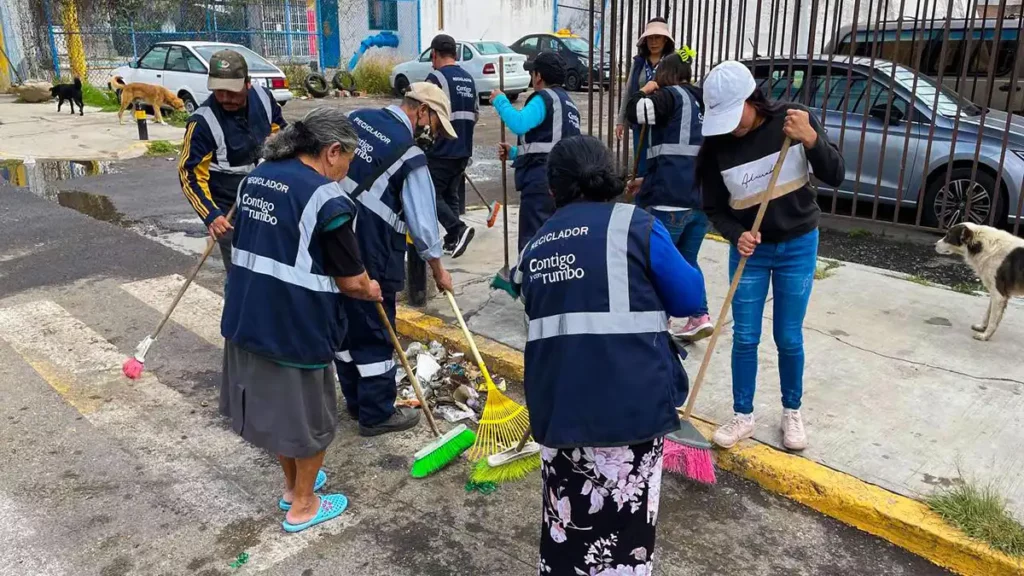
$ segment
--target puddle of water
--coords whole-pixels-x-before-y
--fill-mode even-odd
[[[107,196],[79,191],[57,191],[56,196],[57,202],[62,206],[76,210],[95,219],[112,223],[124,227],[131,226],[134,222],[116,209],[113,203]]]
[[[15,186],[28,187],[33,193],[51,200],[57,199],[59,191],[55,183],[84,177],[117,172],[112,161],[82,160],[54,160],[29,158],[24,160],[13,159],[0,161],[0,179]]]

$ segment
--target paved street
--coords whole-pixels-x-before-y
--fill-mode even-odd
[[[173,184],[173,164],[164,159],[142,159],[120,166],[121,173],[67,182],[63,202],[115,223],[101,221],[21,191],[0,188],[0,368],[0,451],[9,463],[0,470],[0,575],[220,574],[343,575],[524,575],[534,573],[540,505],[538,476],[486,496],[463,490],[468,465],[461,461],[427,480],[413,481],[407,474],[412,453],[429,440],[425,427],[372,440],[359,438],[346,418],[327,456],[328,488],[346,493],[353,504],[340,520],[299,535],[284,535],[274,503],[281,488],[275,460],[236,439],[216,412],[222,346],[219,335],[222,270],[213,260],[187,295],[147,359],[145,378],[132,383],[120,375],[120,363],[153,327],[194,258],[186,252],[201,248],[202,240],[188,238],[201,230]],[[677,478],[667,479],[662,495],[658,573],[673,575],[738,574],[945,574],[926,561],[724,473],[716,488],[699,488]],[[238,570],[227,564],[244,551],[250,562]]]

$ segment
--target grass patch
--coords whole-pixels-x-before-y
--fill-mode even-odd
[[[309,66],[294,64],[289,64],[280,67],[285,74],[288,81],[290,91],[297,96],[308,96],[305,86],[305,81],[310,72]]]
[[[909,282],[924,286],[932,286],[931,282],[925,278],[919,275],[911,275],[904,278]]]
[[[983,487],[961,478],[950,488],[939,492],[927,499],[927,505],[944,519],[970,537],[987,543],[993,548],[1009,555],[1019,557],[1024,556],[1024,527],[1007,512],[1005,499],[991,486]]]
[[[119,110],[120,105],[116,95],[114,92],[96,87],[89,84],[83,84],[83,101],[85,105],[99,108],[104,112],[115,112]]]
[[[815,280],[823,280],[829,278],[834,275],[834,270],[843,266],[841,262],[834,260],[821,259],[825,266],[816,268],[814,276]]]
[[[185,111],[174,110],[168,114],[164,114],[164,119],[169,125],[177,127],[184,127],[190,115]]]
[[[366,94],[386,95],[391,94],[390,75],[396,63],[395,59],[379,54],[375,54],[368,57],[362,58],[353,73],[356,84],[356,89]]]
[[[180,146],[165,140],[156,140],[148,143],[146,155],[149,156],[157,156],[161,157],[177,155],[180,151]]]
[[[871,236],[871,232],[865,229],[853,228],[848,233],[848,237],[852,239],[862,238],[866,237]]]
[[[976,292],[984,289],[983,285],[977,282],[960,282],[955,284],[951,288],[952,290],[963,294],[974,295]]]

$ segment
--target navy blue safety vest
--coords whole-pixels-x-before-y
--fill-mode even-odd
[[[529,320],[524,384],[533,433],[538,442],[547,447],[620,446],[649,440],[678,429],[679,421],[674,407],[683,403],[689,387],[675,347],[667,330],[667,316],[650,278],[649,247],[654,217],[628,204],[579,202],[560,208],[542,227],[526,248],[513,278],[519,284]]]
[[[529,184],[534,181],[546,182],[546,172],[547,156],[559,140],[580,134],[580,112],[564,88],[557,86],[533,93],[527,101],[534,98],[543,98],[545,105],[545,117],[542,123],[518,138],[518,155],[514,161],[516,190],[523,191],[533,188]]]
[[[338,183],[331,181],[296,159],[264,162],[245,178],[238,191],[230,269],[221,324],[222,335],[238,346],[256,354],[277,360],[301,364],[322,364],[331,362],[344,337],[340,295],[333,278],[325,274],[323,255],[317,237],[324,227],[340,215],[355,215],[356,207]]]
[[[451,106],[450,120],[457,133],[457,139],[438,139],[427,155],[431,158],[470,158],[473,154],[473,139],[478,99],[476,85],[471,75],[459,66],[452,64],[431,72],[426,80],[439,86],[449,98]]]
[[[426,158],[422,150],[415,146],[411,131],[403,120],[387,109],[359,109],[348,114],[359,136],[359,144],[346,177],[340,184],[358,205],[356,232],[364,265],[371,279],[378,280],[384,293],[397,293],[403,289],[405,274],[406,234],[408,230],[402,216],[402,192],[405,179],[412,170],[426,165]],[[384,170],[373,182],[367,182],[373,175]]]
[[[695,185],[696,161],[703,139],[701,131],[702,119],[700,104],[693,94],[679,85],[662,88],[672,94],[675,106],[668,124],[649,128],[649,146],[647,152],[647,172],[641,186],[641,192],[636,201],[637,205],[643,208],[650,206],[669,206],[681,208],[702,208],[701,196]]]

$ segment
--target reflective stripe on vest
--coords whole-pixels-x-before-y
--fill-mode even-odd
[[[438,70],[434,70],[430,75],[437,80],[445,94],[449,98],[449,102],[453,102],[448,81],[444,74]],[[476,113],[468,111],[455,111],[450,113],[450,120],[453,121],[463,120],[474,121],[476,120]]]
[[[528,342],[561,336],[592,334],[602,335],[664,332],[668,327],[668,320],[664,311],[630,312],[628,247],[630,226],[635,205],[615,204],[608,224],[606,244],[606,260],[609,308],[608,312],[581,312],[561,314],[529,320]]]
[[[308,289],[312,291],[338,293],[339,291],[332,277],[310,273],[277,261],[236,247],[232,251],[231,259],[232,265],[247,269],[254,273],[270,276],[283,282]]]
[[[223,130],[213,110],[208,107],[204,106],[197,109],[195,113],[204,118],[214,139],[216,146],[216,153],[217,163],[211,163],[209,168],[211,172],[218,172],[230,174],[247,174],[255,168],[255,164],[250,164],[236,167],[230,166],[228,159],[226,142]]]
[[[322,207],[331,199],[348,196],[337,181],[320,186],[309,199],[300,218],[299,224],[300,240],[295,266],[298,270],[308,273],[312,268],[312,257],[309,250],[309,246],[312,240],[312,236],[318,222],[318,215]]]
[[[272,126],[273,122],[273,114],[269,91],[259,87],[254,88],[266,114],[268,121],[268,126]]]
[[[373,184],[354,199],[383,220],[398,233],[403,235],[407,233],[408,228],[404,221],[389,206],[383,202],[382,197],[390,182],[390,178],[399,171],[406,161],[424,153],[417,147],[411,147],[403,156],[392,164]],[[359,184],[347,176],[341,185],[345,192],[350,194],[358,188]]]
[[[680,125],[680,129],[677,143],[669,143],[652,146],[648,149],[647,158],[653,158],[664,155],[669,156],[697,156],[701,146],[688,144],[690,136],[691,126],[691,97],[686,90],[678,86],[672,86],[671,89],[682,99]]]
[[[366,364],[355,364],[360,376],[364,378],[371,377],[380,376],[385,374],[396,366],[395,360],[386,360],[384,361]],[[349,350],[335,352],[335,357],[339,362],[350,364],[355,362]]]
[[[540,92],[548,94],[551,100],[552,129],[551,130],[552,138],[550,142],[532,142],[522,144],[519,148],[519,154],[548,154],[562,137],[562,123],[563,119],[561,99],[555,91],[549,88]]]
[[[467,111],[457,111],[450,114],[450,120],[455,121],[461,120],[472,121],[476,121],[476,113]]]

